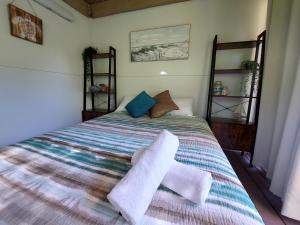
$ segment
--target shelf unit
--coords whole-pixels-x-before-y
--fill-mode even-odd
[[[92,75],[97,76],[109,76],[109,73],[95,73]],[[113,76],[113,75],[112,74],[112,76]]]
[[[214,72],[214,74],[248,74],[252,72],[254,70],[238,69],[216,69]]]
[[[99,53],[95,51],[91,51],[85,52],[84,57],[84,75],[83,106],[82,117],[83,121],[99,116],[109,113],[115,110],[117,106],[117,98],[116,65],[116,49],[111,46],[109,48],[109,52],[105,53]],[[107,78],[106,82],[109,90],[105,92],[101,91],[97,92],[93,92],[89,91],[89,87],[95,84],[95,79],[98,77],[103,78]],[[94,66],[95,60],[107,60],[108,66],[108,71],[99,73],[94,71]],[[107,103],[102,103],[100,107],[96,107],[97,97],[102,96],[103,98],[103,95],[107,95]],[[91,108],[87,110],[87,99],[90,98],[91,102]]]
[[[258,35],[256,40],[237,42],[217,43],[218,38],[216,34],[213,43],[209,88],[208,98],[206,119],[219,142],[224,149],[239,150],[243,155],[245,151],[251,153],[250,166],[252,166],[253,155],[256,136],[259,113],[260,102],[262,85],[264,64],[266,31],[264,31]],[[240,68],[228,69],[215,69],[217,51],[222,50],[245,49],[255,49],[255,62],[260,65],[258,69],[249,70]],[[214,95],[213,90],[214,86],[215,76],[222,75],[228,76],[227,74],[241,76],[250,75],[251,83],[249,96],[221,95]],[[217,103],[212,100],[216,98],[233,99],[247,99],[248,106],[246,116],[243,118],[223,118],[214,116],[212,110],[212,103]],[[228,110],[232,111],[231,107],[217,104],[225,109],[217,111]],[[250,121],[250,117],[254,111],[254,117],[253,121]],[[258,90],[255,96],[255,88]],[[242,104],[246,103],[241,101]]]
[[[236,96],[222,95],[212,95],[212,97],[219,98],[249,98],[247,99],[252,98],[258,98],[255,96],[251,96],[253,97],[249,96]]]
[[[244,120],[233,118],[228,118],[216,117],[212,117],[211,119],[212,123],[223,123],[236,124],[245,125],[246,123],[246,121]]]

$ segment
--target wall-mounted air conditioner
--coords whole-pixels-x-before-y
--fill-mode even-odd
[[[67,10],[63,7],[57,3],[53,0],[32,0],[44,7],[61,17],[67,20],[68,21],[73,22],[74,20],[74,16],[71,12]]]

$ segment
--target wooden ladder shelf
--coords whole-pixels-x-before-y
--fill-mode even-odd
[[[217,43],[218,37],[216,34],[213,43],[211,66],[208,98],[206,119],[213,131],[223,149],[238,150],[244,154],[245,151],[251,153],[250,166],[252,166],[253,155],[256,136],[259,113],[264,66],[265,48],[266,31],[265,31],[258,35],[256,40],[237,42]],[[259,65],[259,69],[248,70],[243,68],[231,69],[216,69],[216,61],[217,51],[223,50],[244,49],[250,49],[255,48],[255,57],[254,61]],[[229,96],[215,95],[213,91],[214,87],[215,77],[217,75],[223,75],[227,76],[230,75],[240,75],[251,74],[251,84],[249,96],[245,96],[233,95]],[[247,108],[247,115],[242,119],[215,117],[213,115],[221,111],[226,110],[233,112],[232,108],[238,105],[228,106],[224,106],[214,101],[214,99],[222,99],[236,99],[247,100],[248,107]],[[216,112],[212,112],[213,104],[214,103],[220,106],[224,108]],[[251,116],[254,111],[254,119],[251,120]],[[240,104],[245,104],[242,100]],[[254,89],[256,89],[256,96]]]
[[[95,53],[95,50],[84,54],[84,77],[83,100],[83,110],[82,115],[84,120],[109,113],[113,111],[117,108],[117,86],[116,75],[117,77],[116,70],[116,49],[111,46],[109,48],[109,52],[103,53]],[[107,84],[108,90],[104,92],[102,91],[97,92],[93,92],[87,89],[91,86],[95,85],[95,80],[97,77],[101,78],[107,78]],[[94,61],[101,59],[107,60],[108,66],[108,71],[99,73],[94,71]],[[99,96],[103,97],[103,95],[107,95],[107,99],[100,107],[96,107],[96,101]],[[87,110],[87,99],[89,98],[91,102],[91,108]]]

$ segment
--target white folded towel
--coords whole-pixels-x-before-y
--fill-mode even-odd
[[[136,224],[141,221],[157,189],[174,160],[175,155],[179,145],[179,141],[176,136],[165,130],[163,130],[152,144],[147,148],[147,150],[125,176],[112,190],[107,197],[109,201],[114,207],[115,209],[119,211],[126,220],[132,224]]]
[[[174,159],[172,165],[167,173],[163,179],[161,184],[175,192],[180,195],[193,202],[200,205],[204,204],[212,184],[212,178],[211,173],[201,170],[193,166],[183,164],[178,162]],[[138,159],[144,155],[148,150],[137,150],[134,154],[131,161],[134,166],[140,159]]]

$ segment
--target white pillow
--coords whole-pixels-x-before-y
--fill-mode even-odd
[[[125,108],[128,103],[135,97],[133,96],[127,96],[123,97],[123,98],[120,104],[116,110],[114,111],[117,112],[126,111],[126,108]]]
[[[189,116],[193,116],[193,100],[192,98],[184,97],[174,97],[173,100],[179,108],[179,110],[174,110],[168,113],[168,115],[178,115]]]

